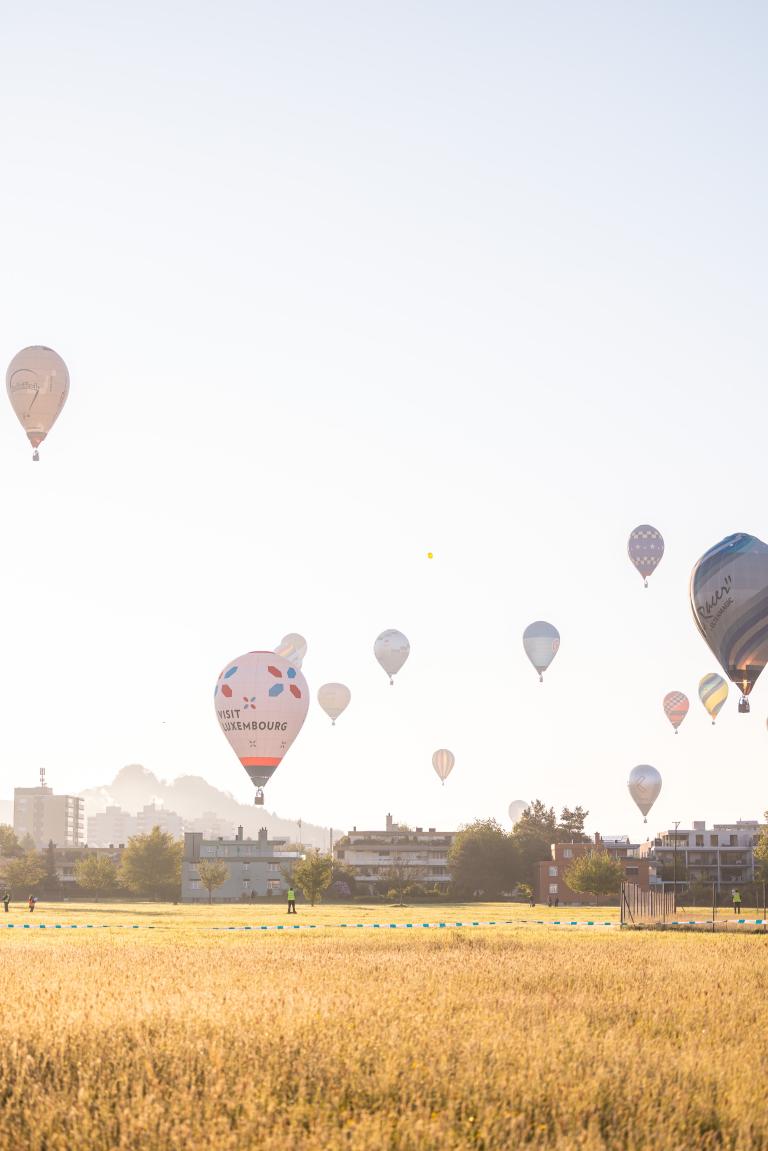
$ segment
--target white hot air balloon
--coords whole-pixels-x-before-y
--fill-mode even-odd
[[[649,765],[638,765],[631,770],[627,785],[631,796],[644,817],[644,823],[647,823],[647,815],[650,811],[661,790],[662,780],[660,773],[653,767]]]
[[[283,638],[278,646],[274,649],[275,653],[285,659],[296,667],[301,668],[303,660],[306,655],[307,649],[307,642],[304,637],[297,633],[291,633],[283,637]]]
[[[52,428],[66,401],[69,390],[69,374],[65,363],[55,351],[43,346],[33,346],[22,349],[13,359],[6,371],[7,392],[12,406],[33,448],[33,460],[39,460],[38,448]]]
[[[390,686],[394,682],[393,677],[401,668],[409,656],[410,646],[408,639],[400,632],[395,629],[390,629],[381,633],[377,638],[374,645],[374,653],[378,661],[390,678]]]
[[[432,765],[443,785],[453,768],[455,762],[455,758],[452,752],[447,749],[440,749],[435,751],[432,757]]]
[[[513,826],[519,821],[525,809],[530,805],[525,801],[518,800],[510,802],[508,813]]]
[[[560,636],[558,630],[552,625],[545,621],[535,621],[526,628],[523,637],[524,649],[529,659],[538,673],[540,681],[543,682],[543,674],[548,668],[558,651],[560,644]]]
[[[347,707],[351,699],[351,692],[346,685],[339,683],[328,683],[320,686],[317,694],[318,702],[322,708],[331,719],[334,726],[336,720]]]

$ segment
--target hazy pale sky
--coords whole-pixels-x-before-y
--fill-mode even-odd
[[[253,789],[218,728],[211,691],[225,662],[297,630],[310,642],[303,669],[313,692],[328,679],[347,682],[354,698],[335,728],[316,705],[266,793],[269,809],[338,827],[381,825],[386,811],[415,824],[448,827],[531,797],[590,808],[590,828],[639,836],[644,826],[625,789],[633,765],[653,763],[665,781],[647,830],[678,820],[757,818],[768,805],[768,681],[757,684],[750,717],[737,715],[735,688],[714,729],[696,695],[699,677],[718,668],[690,618],[686,587],[692,563],[715,541],[737,529],[768,538],[765,476],[767,8],[759,2],[301,3],[19,1],[6,5],[0,47],[0,360],[35,342],[55,347],[70,367],[71,396],[36,465],[9,404],[0,423],[3,639],[0,663],[2,789],[36,782],[41,763],[57,791],[103,784],[125,763],[140,762],[164,778],[194,772],[248,800]],[[629,530],[644,521],[662,530],[668,550],[647,591],[625,555]],[[522,629],[539,617],[559,626],[562,647],[542,686],[522,651]],[[393,689],[371,654],[375,636],[387,627],[405,631],[413,650]],[[673,688],[688,693],[692,710],[675,738],[660,703]],[[430,766],[435,748],[452,748],[457,764],[444,789]]]

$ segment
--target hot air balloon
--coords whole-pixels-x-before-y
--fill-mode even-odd
[[[660,532],[650,525],[640,525],[631,532],[628,542],[628,554],[632,563],[644,580],[644,587],[648,587],[648,577],[654,572],[664,553],[664,542]]]
[[[517,800],[510,803],[508,811],[509,817],[513,825],[517,823],[521,817],[525,809],[530,805],[525,801]]]
[[[226,666],[219,677],[214,694],[216,714],[222,730],[256,788],[255,803],[263,805],[263,790],[301,729],[308,710],[309,691],[301,670],[274,652],[257,651],[244,654]]]
[[[727,537],[710,549],[695,565],[690,579],[690,595],[692,610],[699,630],[728,677],[742,691],[739,712],[749,712],[748,697],[757,679],[768,661],[768,546],[756,537],[741,532]]]
[[[689,701],[686,695],[679,692],[674,691],[666,694],[663,700],[663,707],[666,715],[675,730],[675,735],[678,734],[678,729],[688,713],[689,707]]]
[[[647,823],[647,816],[659,794],[662,786],[661,774],[653,767],[649,765],[638,765],[632,769],[629,776],[628,783],[630,794],[644,817],[644,823]]]
[[[452,770],[455,762],[455,758],[452,752],[446,749],[440,749],[435,751],[432,757],[432,764],[435,771],[443,784]]]
[[[33,346],[22,349],[12,360],[7,371],[7,391],[13,408],[33,448],[33,461],[39,460],[38,448],[50,431],[66,401],[69,389],[69,375],[65,363],[55,351],[43,346]]]
[[[351,700],[351,693],[348,687],[340,683],[328,683],[319,687],[317,695],[318,701],[321,707],[332,720],[332,725],[335,725],[335,721],[346,708]]]
[[[307,642],[304,637],[297,633],[290,633],[283,638],[278,646],[274,649],[276,654],[284,658],[297,667],[301,668],[303,660],[306,655],[307,649]]]
[[[374,653],[378,661],[390,678],[390,685],[394,683],[393,678],[408,658],[410,651],[410,644],[406,637],[400,632],[394,629],[390,629],[381,633],[377,638],[374,645]]]
[[[523,641],[525,652],[539,675],[540,682],[543,682],[543,674],[547,669],[557,653],[560,643],[560,634],[554,626],[544,621],[536,621],[527,627],[523,635]]]
[[[716,717],[726,700],[728,693],[728,683],[716,673],[710,673],[702,678],[699,684],[699,697],[712,718],[712,723],[714,726]]]

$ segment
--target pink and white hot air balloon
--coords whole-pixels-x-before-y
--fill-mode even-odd
[[[309,689],[300,669],[283,657],[271,652],[258,651],[244,654],[227,665],[219,677],[214,694],[216,713],[221,728],[256,788],[255,804],[263,804],[263,790],[301,729],[307,713],[309,702]]]
[[[678,734],[678,728],[685,718],[689,709],[689,701],[686,695],[676,691],[667,693],[663,700],[663,707],[665,714],[674,728],[675,734]]]

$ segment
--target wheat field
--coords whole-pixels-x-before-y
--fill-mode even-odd
[[[567,1148],[671,1151],[768,1148],[766,993],[768,989],[768,936],[685,934],[526,926],[387,932],[333,928],[285,933],[214,932],[211,926],[284,919],[279,908],[118,908],[104,906],[44,913],[43,922],[112,922],[102,930],[7,930],[0,935],[4,1003],[0,1015],[0,1150],[5,1151],[105,1151],[206,1148],[211,1151],[356,1149]],[[303,918],[322,923],[382,920],[381,909],[321,908]],[[500,908],[441,909],[440,918],[500,918]],[[152,932],[120,928],[130,921],[154,925]],[[437,919],[435,911],[423,908],[412,919]],[[394,922],[406,919],[401,909],[387,909]]]

